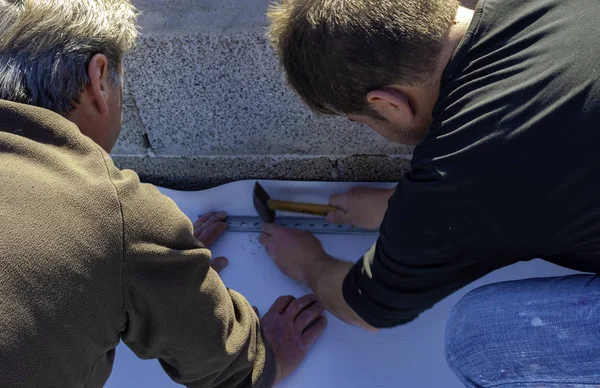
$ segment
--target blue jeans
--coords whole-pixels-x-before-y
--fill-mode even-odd
[[[600,387],[600,277],[588,275],[576,275],[564,277],[531,279],[492,284],[474,290],[461,299],[451,312],[446,330],[445,351],[449,365],[467,387]]]

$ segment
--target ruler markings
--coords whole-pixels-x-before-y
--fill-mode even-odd
[[[331,224],[323,219],[290,217],[280,217],[275,219],[275,224],[286,227],[297,228],[295,229],[306,230],[316,234],[370,234],[375,235],[379,234],[378,230],[371,230],[345,225]],[[226,219],[229,226],[228,230],[232,232],[238,232],[257,233],[261,232],[262,221],[259,217],[245,216],[231,216]]]

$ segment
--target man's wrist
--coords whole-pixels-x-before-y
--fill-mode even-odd
[[[369,331],[377,331],[359,317],[347,304],[343,297],[342,286],[344,280],[354,265],[348,262],[342,261],[326,255],[313,266],[305,281],[317,297],[325,306],[328,311],[343,321],[349,324],[364,328]]]
[[[306,271],[304,277],[305,283],[315,292],[319,288],[319,284],[324,276],[326,277],[328,272],[335,264],[338,260],[328,255],[327,253],[323,252]]]

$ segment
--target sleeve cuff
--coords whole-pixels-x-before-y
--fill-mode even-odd
[[[390,328],[410,322],[418,316],[421,311],[413,310],[397,310],[387,306],[377,299],[376,291],[380,288],[375,284],[373,279],[364,272],[363,258],[351,269],[344,281],[342,288],[343,297],[352,310],[368,324],[375,328]]]
[[[276,364],[274,354],[266,340],[264,340],[264,333],[262,336],[265,348],[265,364],[263,369],[262,376],[258,380],[254,386],[254,388],[269,388],[273,387],[275,381],[276,373]]]

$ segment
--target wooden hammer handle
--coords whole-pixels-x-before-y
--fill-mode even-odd
[[[296,213],[308,214],[312,215],[327,216],[331,212],[339,209],[335,207],[327,205],[312,204],[282,201],[272,200],[268,200],[268,206],[271,210],[278,211],[286,211]]]

